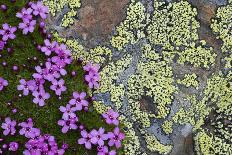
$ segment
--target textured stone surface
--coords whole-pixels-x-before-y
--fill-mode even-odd
[[[100,44],[101,45],[108,41],[117,25],[125,18],[125,11],[129,0],[83,0],[82,6],[79,11],[79,19],[67,30],[63,30],[59,31],[63,37],[68,37],[80,39],[85,46],[85,47],[90,48]],[[217,39],[210,28],[211,19],[215,17],[216,10],[219,6],[228,4],[226,0],[189,0],[193,7],[197,8],[198,13],[197,20],[201,23],[198,32],[200,39],[205,40],[209,46],[213,47],[215,53],[217,53],[216,62],[215,66],[207,70],[193,67],[189,65],[185,65],[185,66],[174,63],[172,65],[175,78],[179,78],[185,74],[196,73],[200,84],[198,90],[190,88],[180,87],[180,91],[178,95],[174,95],[175,99],[171,107],[170,116],[178,110],[179,103],[184,103],[187,108],[189,104],[183,99],[185,95],[197,94],[195,95],[200,96],[206,85],[206,82],[211,73],[218,72],[221,68],[221,49],[222,42]],[[174,131],[173,136],[164,135],[160,128],[161,122],[155,120],[153,125],[147,130],[151,133],[154,134],[161,143],[166,144],[173,142],[174,147],[170,155],[194,155],[193,140],[193,135],[191,132],[192,127],[189,125],[174,127]],[[126,84],[129,76],[135,73],[136,66],[138,65],[138,61],[141,54],[138,50],[140,46],[138,45],[133,45],[132,50],[128,45],[126,52],[132,53],[133,57],[131,65],[119,76],[118,83],[120,82]],[[155,113],[149,109],[155,109],[148,98],[143,98],[140,102],[141,109],[144,111]],[[110,94],[98,94],[97,98],[103,99],[105,103],[110,104]],[[152,4],[152,0],[144,0],[143,3]],[[120,59],[120,56],[116,55],[112,59]],[[173,0],[167,0],[167,2],[171,2]],[[124,104],[127,104],[125,100]]]

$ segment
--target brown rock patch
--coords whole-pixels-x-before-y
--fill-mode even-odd
[[[84,40],[102,40],[106,41],[108,35],[112,33],[112,31],[116,25],[117,25],[124,19],[126,15],[125,14],[126,6],[129,2],[129,0],[83,0],[82,2],[82,6],[80,9],[79,18],[71,28],[71,29],[75,30],[80,37]]]

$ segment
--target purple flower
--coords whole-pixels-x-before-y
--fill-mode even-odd
[[[48,7],[43,5],[43,3],[39,1],[40,2],[34,3],[32,3],[31,8],[33,9],[33,13],[35,16],[40,15],[40,16],[42,19],[46,19],[46,14],[48,14]]]
[[[92,135],[88,133],[87,132],[86,130],[82,130],[81,133],[82,138],[78,139],[78,144],[84,144],[86,149],[91,149],[92,145],[91,147],[91,141]]]
[[[44,106],[45,102],[45,100],[49,99],[50,98],[50,94],[45,92],[45,90],[44,89],[40,89],[38,93],[38,91],[34,91],[32,94],[35,98],[34,97],[33,101],[35,104],[39,104],[39,106]]]
[[[8,81],[4,79],[1,77],[0,78],[0,91],[2,91],[5,86],[8,86]]]
[[[7,41],[9,39],[15,39],[16,37],[14,34],[14,32],[18,29],[16,27],[12,27],[6,23],[1,26],[4,28],[0,30],[0,35],[4,36],[2,38],[3,41]]]
[[[23,151],[23,154],[26,155],[39,155],[43,154],[52,155],[62,155],[66,152],[65,151],[64,149],[59,149],[54,136],[48,135],[50,134],[47,134],[31,139],[25,144],[26,150]]]
[[[23,8],[21,11],[21,12],[16,13],[16,17],[21,18],[23,20],[31,20],[32,19],[32,15],[31,14],[33,10],[31,8],[25,9],[27,8]]]
[[[106,146],[99,146],[97,147],[98,153],[97,155],[116,155],[116,151],[114,150],[113,150],[109,152],[108,147]]]
[[[35,78],[40,79],[44,78],[43,71],[43,70],[40,66],[36,66],[35,69],[36,71],[37,72],[32,75],[34,79]]]
[[[67,120],[60,120],[58,121],[58,125],[62,126],[62,133],[67,133],[69,129],[70,130],[72,129],[75,130],[77,129],[77,125],[75,124],[78,120],[78,119],[76,116],[75,118],[71,118]]]
[[[108,143],[109,146],[111,146],[115,145],[117,147],[115,148],[120,148],[121,146],[121,142],[125,137],[124,133],[121,133],[119,128],[117,126],[114,130],[114,132],[109,132],[108,135],[109,139],[110,139]]]
[[[101,67],[97,64],[94,65],[90,63],[86,64],[83,68],[86,72],[90,72],[97,73],[100,68]]]
[[[52,65],[51,62],[46,62],[46,67],[47,68],[43,69],[44,80],[45,79],[49,81],[52,81],[56,79],[54,78],[59,78],[60,76],[59,72],[57,71],[59,70],[57,66],[56,65]]]
[[[48,55],[52,55],[50,54],[54,51],[57,44],[57,42],[53,41],[55,42],[51,42],[47,39],[45,40],[44,41],[45,46],[41,47],[41,51],[45,53],[45,55],[50,56]]]
[[[25,79],[22,79],[18,82],[20,82],[20,85],[17,86],[17,90],[23,90],[23,95],[27,96],[29,93],[29,91],[33,91],[35,89],[33,85],[31,80],[27,82]]]
[[[98,82],[100,79],[100,77],[98,73],[89,72],[89,74],[85,75],[85,79],[88,83],[89,88],[91,89],[96,88],[96,89],[99,88],[99,83]]]
[[[17,125],[21,127],[22,127],[19,132],[21,136],[22,135],[25,135],[26,138],[34,138],[40,135],[40,130],[37,128],[33,128],[33,122],[31,118],[30,118],[26,121],[28,122],[22,122]]]
[[[2,51],[4,49],[6,42],[0,40],[0,51]]]
[[[76,108],[75,107],[71,107],[71,105],[69,104],[67,104],[66,107],[62,106],[61,105],[59,109],[62,113],[63,111],[63,114],[62,119],[67,120],[70,118],[75,118],[76,117],[75,110],[76,112]]]
[[[23,30],[23,34],[26,34],[24,35],[28,34],[28,32],[32,33],[34,30],[36,24],[36,20],[24,20],[21,24],[20,22],[18,27]]]
[[[36,139],[31,139],[25,144],[26,150],[23,151],[23,154],[26,155],[41,155],[42,153],[40,147],[42,144],[43,146],[43,141],[42,137],[40,141],[37,137]]]
[[[50,89],[55,91],[56,95],[60,96],[62,92],[66,91],[67,88],[64,86],[65,81],[62,79],[58,80],[60,81],[54,80],[52,82],[52,86],[51,84]]]
[[[106,120],[107,124],[113,124],[117,126],[119,123],[118,119],[119,115],[116,111],[115,113],[112,109],[109,109],[106,113],[102,114],[103,118]]]
[[[2,129],[4,129],[3,133],[5,136],[9,134],[14,135],[16,131],[15,127],[16,125],[16,121],[15,120],[11,120],[11,118],[7,117],[6,119],[5,117],[5,122],[1,124]]]
[[[66,49],[66,45],[62,44],[59,46],[57,45],[55,49],[55,51],[57,55],[58,56],[53,56],[52,58],[52,62],[56,63],[57,64],[61,64],[59,65],[65,66],[67,64],[71,64],[72,61],[71,52],[70,50]]]
[[[33,92],[36,91],[40,89],[44,89],[43,85],[45,82],[45,80],[41,78],[42,79],[38,78],[36,78],[33,80],[28,81],[28,85],[30,85],[30,86],[35,88],[31,91]]]
[[[88,83],[89,88],[93,89],[94,88],[99,88],[99,84],[100,76],[98,72],[98,71],[100,67],[98,64],[92,65],[94,64],[89,63],[83,67],[83,69],[88,73],[85,76],[86,83],[87,81]]]
[[[80,94],[77,92],[73,92],[73,96],[74,98],[69,101],[69,104],[74,105],[75,105],[77,111],[78,110],[79,111],[83,109],[83,107],[87,107],[88,105],[88,101],[85,100],[86,94],[85,92],[81,92]]]
[[[10,142],[9,147],[9,151],[17,151],[19,146],[17,142]]]
[[[104,145],[104,141],[108,139],[108,134],[103,133],[105,132],[105,129],[101,127],[98,131],[94,129],[89,133],[92,135],[91,142],[93,144],[98,144],[99,146],[103,146]]]

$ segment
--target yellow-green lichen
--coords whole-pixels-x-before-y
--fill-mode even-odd
[[[160,152],[158,153],[163,154],[165,155],[171,152],[172,148],[172,146],[170,145],[165,145],[160,143],[155,136],[147,133],[144,138],[145,138],[145,139],[147,146],[148,149],[153,152]]]
[[[189,63],[196,67],[201,67],[209,68],[210,65],[214,64],[215,60],[216,54],[213,53],[213,49],[205,47],[205,41],[203,40],[199,42],[199,38],[196,30],[200,27],[199,22],[196,21],[197,10],[190,5],[187,1],[181,1],[179,2],[170,3],[166,5],[165,2],[154,2],[155,11],[151,23],[147,28],[148,36],[149,40],[155,45],[161,46],[165,50],[171,51],[173,54],[177,54],[179,56],[178,61],[180,64]]]
[[[163,131],[167,134],[169,134],[173,132],[173,130],[172,125],[173,127],[173,123],[174,122],[170,121],[167,120],[163,122],[162,127]]]
[[[221,48],[223,56],[225,59],[225,68],[232,68],[232,34],[231,30],[232,24],[232,5],[231,1],[228,5],[221,7],[220,6],[217,10],[216,16],[212,21],[211,27],[213,31],[217,36],[218,34],[217,38],[222,40],[223,42],[223,44]]]
[[[135,44],[133,43],[135,43],[140,39],[146,36],[145,35],[142,31],[138,30],[141,29],[145,27],[146,25],[147,16],[149,16],[150,15],[145,13],[145,8],[141,2],[132,2],[129,6],[127,10],[127,14],[126,18],[116,29],[117,35],[113,36],[111,40],[111,42],[112,46],[119,50],[122,50],[125,45],[129,43]]]
[[[49,11],[52,16],[54,16],[59,13],[63,10],[65,6],[68,6],[69,10],[64,16],[62,19],[62,21],[61,26],[66,27],[67,27],[73,24],[75,20],[75,16],[77,15],[77,11],[76,10],[81,7],[81,0],[43,0],[44,4],[49,7]]]
[[[211,110],[211,108],[207,106],[207,97],[201,100],[200,101],[196,99],[196,96],[189,96],[191,97],[187,97],[186,101],[189,101],[191,104],[189,108],[185,109],[183,107],[179,109],[179,110],[173,117],[173,121],[176,123],[184,124],[189,123],[194,127],[193,130],[197,130],[198,129],[204,124],[204,119],[205,121],[206,116],[208,116]]]
[[[193,74],[185,74],[183,79],[182,80],[178,79],[177,82],[179,84],[185,85],[186,87],[190,87],[191,86],[197,88],[198,88],[199,84],[199,82],[197,80],[197,76],[194,72]]]

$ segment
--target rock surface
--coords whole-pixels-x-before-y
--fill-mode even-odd
[[[79,16],[75,24],[66,30],[62,29],[59,33],[64,37],[75,38],[82,41],[86,48],[90,48],[100,45],[104,44],[109,41],[116,27],[126,16],[125,12],[128,4],[130,0],[82,0],[82,6],[79,11]],[[221,66],[220,62],[221,58],[221,50],[220,50],[222,43],[221,41],[217,39],[210,28],[211,19],[215,17],[216,9],[220,6],[228,4],[226,0],[189,0],[193,7],[197,8],[198,14],[197,19],[200,23],[200,27],[198,30],[198,32],[200,39],[205,40],[209,46],[213,47],[215,53],[217,53],[216,64],[214,67],[206,71],[200,68],[196,68],[189,66],[184,66],[173,63],[173,67],[174,75],[182,75],[188,73],[194,72],[199,76],[199,80],[201,84],[198,91],[189,89],[181,89],[182,92],[188,94],[196,94],[200,95],[206,84],[206,81],[209,75],[213,72],[217,72],[220,70]],[[191,133],[192,125],[187,125],[182,128],[177,127],[177,132],[174,133],[172,137],[165,136],[160,133],[152,133],[161,140],[163,144],[173,142],[174,147],[170,155],[194,155],[193,138],[193,134]],[[129,75],[134,73],[138,62],[137,56],[140,54],[135,51],[127,51],[133,53],[133,60],[130,67],[120,76],[119,81],[126,84]],[[149,104],[149,99],[145,98],[140,101],[141,109],[145,111],[151,111],[148,109],[153,109]],[[110,103],[110,95],[99,95],[98,98],[104,98],[105,103]],[[158,129],[159,123],[155,122],[157,126],[150,129],[151,133]],[[178,96],[174,96],[179,100],[184,103],[186,102],[182,100],[181,92]],[[151,3],[152,0],[147,0],[143,3]],[[173,109],[178,107],[173,107]]]

